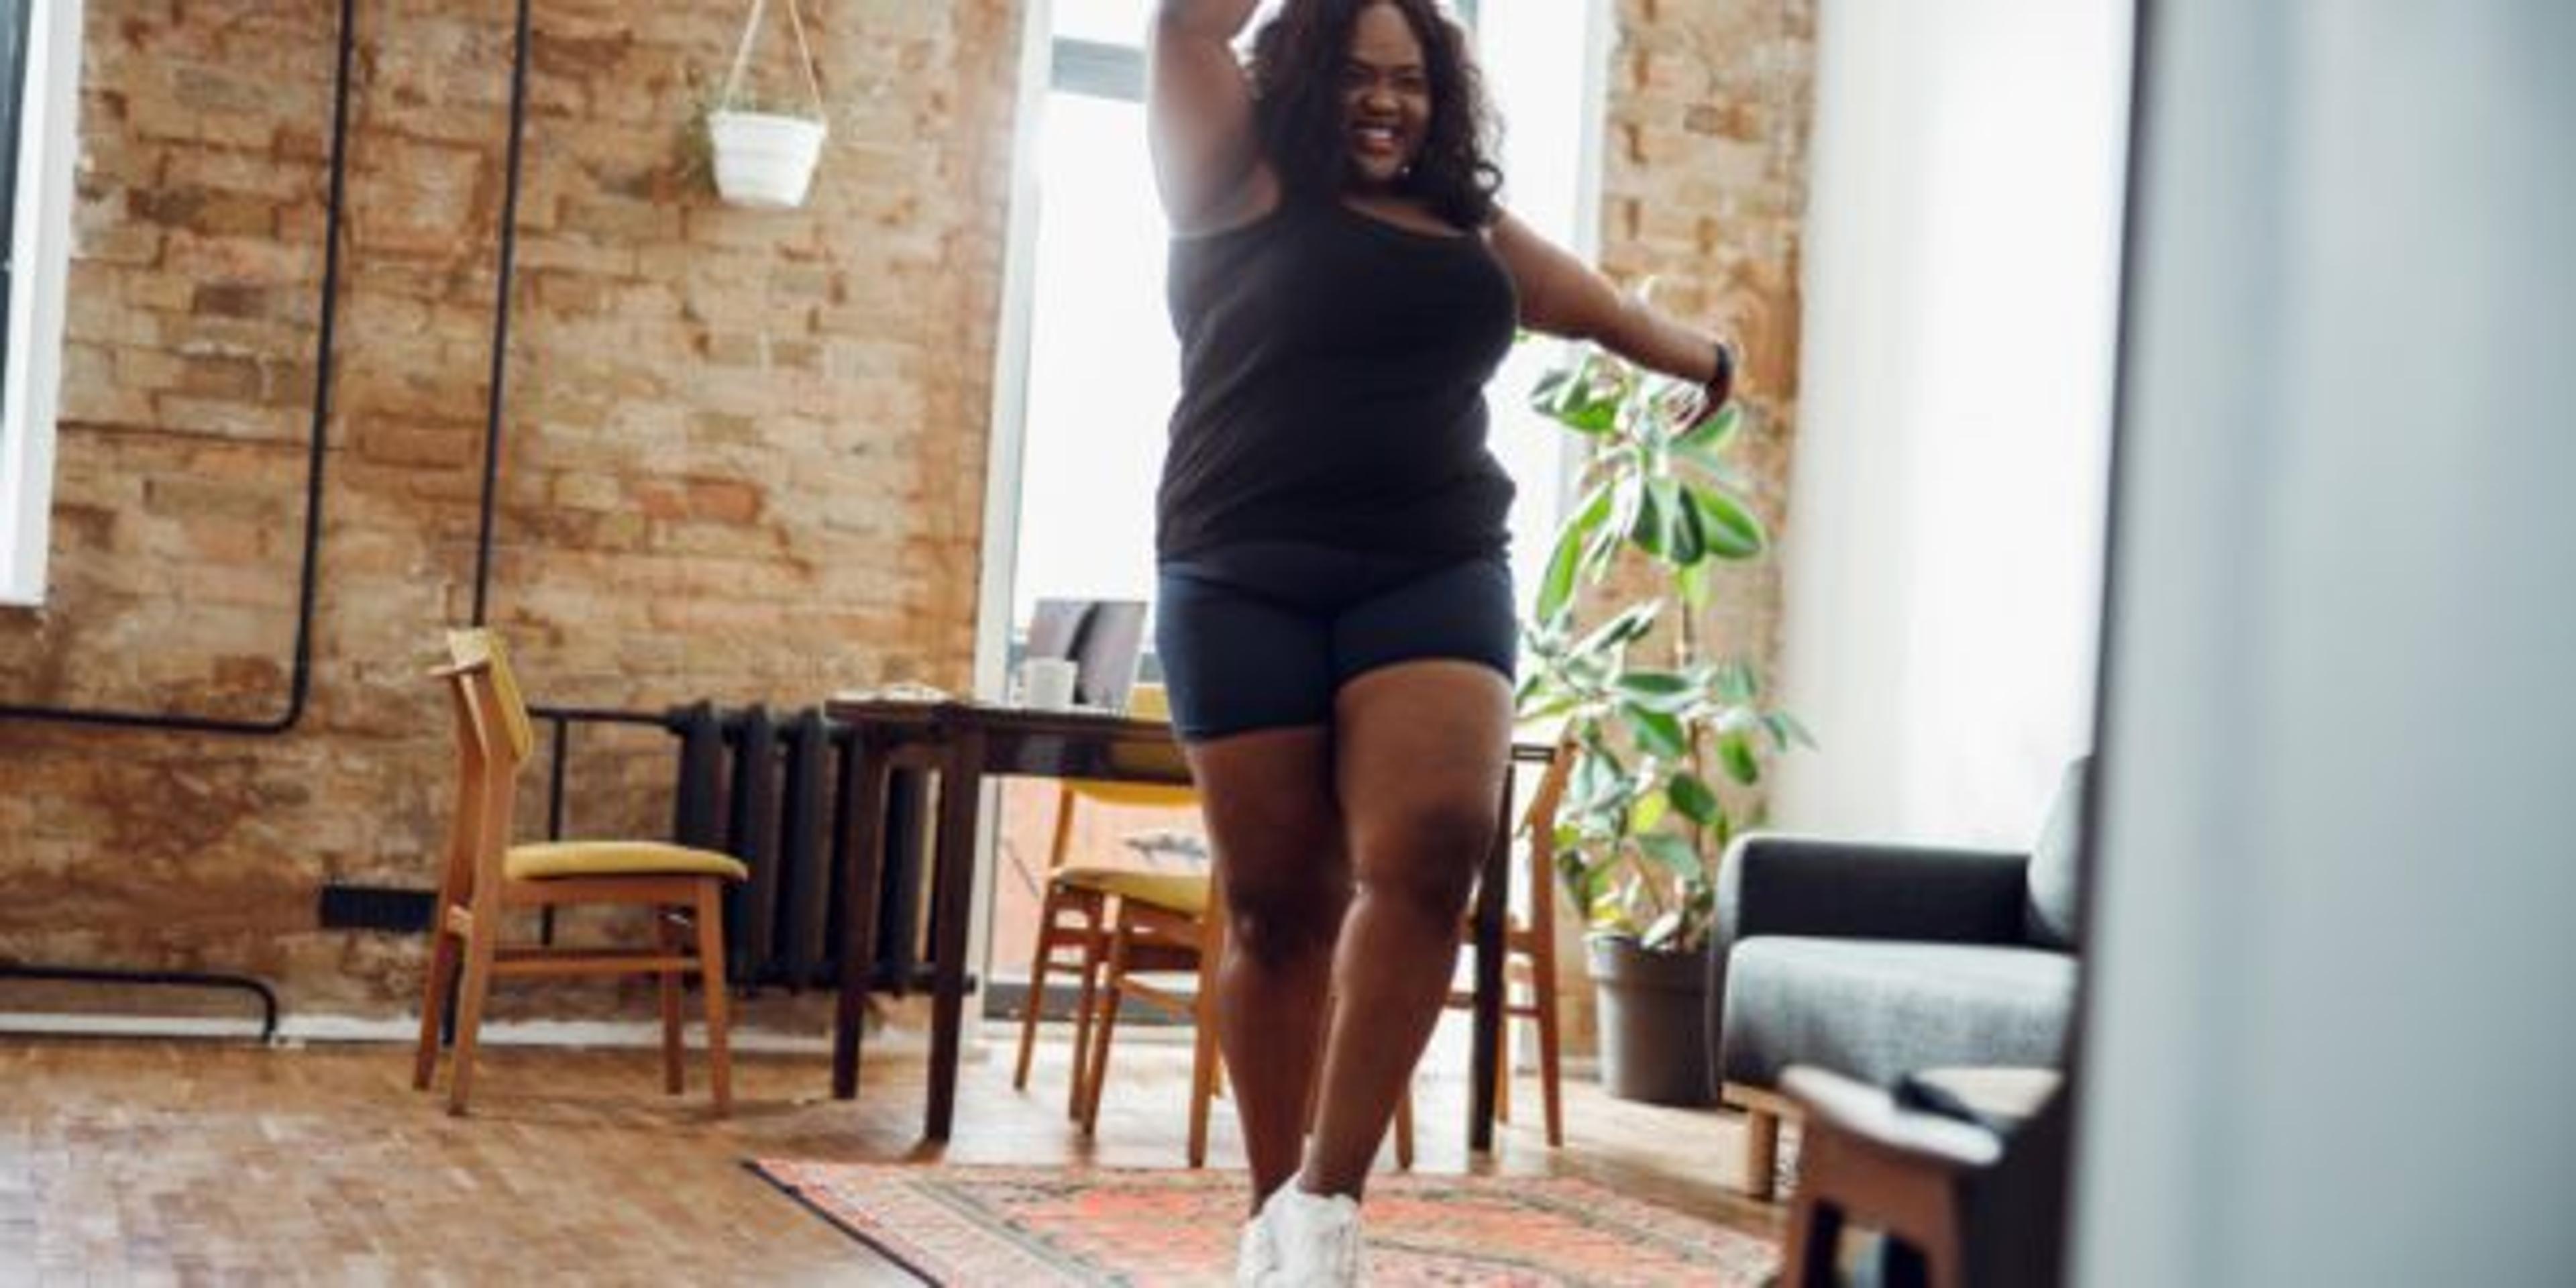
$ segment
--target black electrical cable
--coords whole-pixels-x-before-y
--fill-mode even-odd
[[[327,439],[341,263],[341,237],[345,202],[346,148],[354,45],[354,0],[340,0],[325,231],[325,251],[317,341],[316,379],[309,436],[306,498],[297,622],[287,706],[278,716],[260,721],[186,715],[37,705],[0,704],[0,720],[63,723],[160,731],[273,736],[292,730],[305,712],[310,691],[313,627],[316,614]]]

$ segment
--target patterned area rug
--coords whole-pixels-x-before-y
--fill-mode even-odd
[[[935,1285],[1207,1285],[1229,1283],[1243,1202],[1242,1179],[1230,1172],[833,1164],[760,1160],[748,1166],[834,1223]],[[1752,1288],[1774,1269],[1777,1255],[1769,1241],[1620,1196],[1595,1184],[1571,1178],[1403,1176],[1373,1179],[1367,1209],[1371,1283],[1382,1285],[1638,1286],[1687,1284],[1707,1288]]]

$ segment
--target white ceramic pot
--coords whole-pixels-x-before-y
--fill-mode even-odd
[[[719,193],[727,202],[748,207],[775,209],[798,207],[806,197],[825,136],[825,125],[814,119],[773,114],[721,110],[709,113],[708,126],[713,147],[715,180]]]

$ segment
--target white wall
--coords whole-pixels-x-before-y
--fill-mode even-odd
[[[2080,1281],[2095,1285],[2564,1285],[2576,1279],[2576,832],[2565,803],[2576,780],[2576,432],[2565,375],[2576,340],[2576,7],[2551,0],[2247,4],[2242,0],[2157,0],[2148,34],[2146,136],[2109,637],[2103,804],[2077,1188]]]
[[[1824,746],[1781,762],[1773,820],[1801,830],[2007,843],[2028,841],[2066,758],[2089,747],[2110,401],[2128,58],[2130,0],[1837,0],[1819,7],[1818,94],[1807,249],[1801,419],[1783,557],[1786,600],[1783,695]]]

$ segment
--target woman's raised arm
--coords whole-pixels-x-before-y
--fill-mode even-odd
[[[1490,245],[1513,279],[1521,302],[1521,322],[1532,330],[1573,339],[1593,341],[1633,363],[1670,376],[1700,383],[1708,395],[1707,411],[1713,412],[1732,394],[1733,354],[1723,350],[1716,338],[1673,319],[1632,294],[1618,290],[1602,273],[1534,232],[1508,213],[1500,213],[1490,232]]]
[[[1150,140],[1161,200],[1176,233],[1206,232],[1244,222],[1276,202],[1276,180],[1262,158],[1255,128],[1250,85],[1231,45],[1257,8],[1257,0],[1158,0],[1149,43],[1148,119]]]

